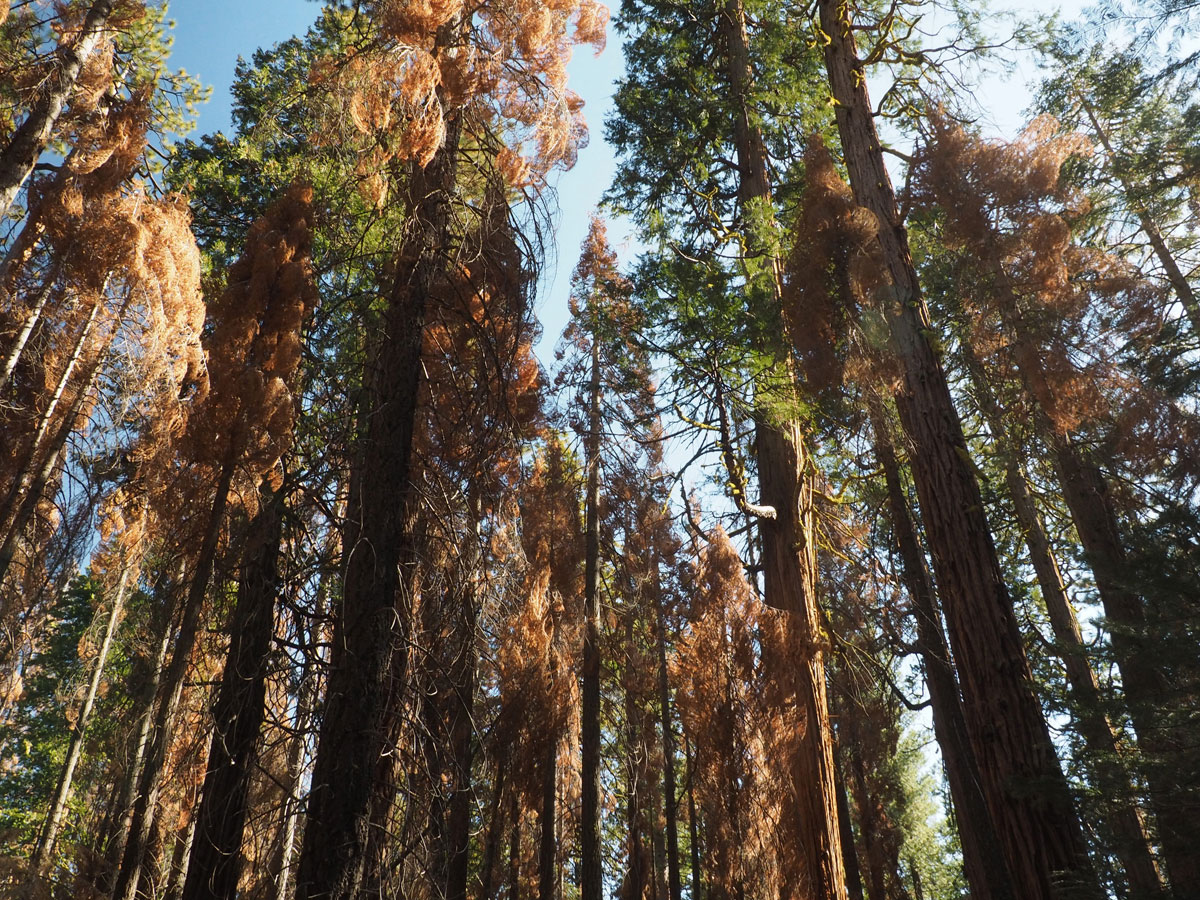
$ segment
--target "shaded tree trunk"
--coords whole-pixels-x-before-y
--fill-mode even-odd
[[[379,893],[379,860],[369,858],[374,832],[383,828],[395,794],[396,773],[388,748],[395,743],[400,718],[398,685],[404,684],[411,623],[411,589],[418,558],[414,529],[421,498],[412,482],[412,454],[419,388],[423,374],[421,356],[427,308],[445,268],[452,199],[456,183],[459,118],[450,113],[444,145],[425,168],[412,164],[409,186],[410,223],[396,257],[398,268],[384,316],[382,339],[368,378],[369,405],[356,491],[348,517],[342,607],[336,618],[332,655],[297,881],[297,900],[349,900]]]
[[[670,900],[682,900],[682,887],[680,869],[678,831],[678,810],[675,765],[676,747],[672,721],[666,645],[666,622],[661,586],[656,584],[654,594],[656,622],[656,646],[658,658],[658,696],[663,758],[663,784],[668,887]]]
[[[196,817],[194,849],[183,890],[184,900],[234,900],[242,871],[242,842],[251,779],[256,767],[258,739],[265,713],[266,680],[272,647],[284,511],[283,488],[267,495],[249,533],[236,602],[229,624],[230,644],[220,687],[213,709],[213,737],[200,805]]]
[[[840,836],[846,877],[847,893],[850,900],[865,900],[860,868],[856,852],[850,810],[843,772],[845,766],[839,765],[836,772],[836,783]]]
[[[1116,840],[1114,849],[1136,897],[1162,897],[1163,887],[1146,827],[1131,779],[1122,762],[1118,737],[1103,710],[1103,701],[1095,673],[1089,663],[1079,624],[1035,500],[1021,465],[1020,456],[1005,427],[1005,416],[970,345],[965,341],[961,349],[974,394],[1003,462],[1006,486],[1025,542],[1074,699],[1073,718],[1087,750],[1086,761],[1104,798],[1105,818]]]
[[[179,629],[175,637],[171,659],[162,679],[161,694],[138,784],[127,841],[112,893],[113,900],[134,900],[154,824],[158,801],[162,786],[167,752],[177,711],[183,694],[185,678],[200,629],[203,606],[216,561],[219,539],[235,467],[237,440],[231,437],[228,451],[219,476],[203,539],[182,611]]]
[[[880,246],[893,285],[894,299],[886,313],[891,333],[891,344],[904,373],[895,398],[903,427],[914,448],[912,466],[937,578],[945,604],[964,702],[964,712],[985,793],[1013,876],[1015,892],[1025,900],[1100,896],[1088,859],[1077,815],[1032,684],[1032,677],[984,511],[982,499],[944,372],[927,336],[931,328],[882,153],[846,7],[837,0],[818,0],[824,53],[844,155],[855,200],[878,217]]]
[[[32,859],[31,868],[34,874],[41,876],[53,855],[58,834],[64,820],[75,770],[81,757],[85,734],[99,689],[112,643],[123,608],[129,572],[127,567],[121,574],[106,625],[104,635],[83,702],[75,722],[62,773]]]
[[[593,330],[592,339],[588,423],[585,451],[587,471],[585,525],[585,576],[584,593],[585,629],[582,656],[581,699],[581,749],[582,755],[581,824],[581,900],[602,900],[602,856],[600,824],[600,696],[599,521],[599,455],[601,416],[600,407],[600,361],[599,338]]]
[[[542,807],[540,813],[539,871],[539,900],[555,900],[557,877],[557,864],[556,806],[557,792],[557,758],[558,750],[557,741],[549,741],[542,769]]]
[[[877,457],[885,476],[890,521],[900,558],[902,578],[912,604],[917,627],[917,649],[920,654],[933,717],[935,735],[941,749],[962,846],[964,869],[975,900],[1016,900],[992,817],[983,793],[976,758],[969,741],[958,685],[941,621],[935,593],[901,479],[900,468],[887,422],[877,400],[870,400],[869,409]]]

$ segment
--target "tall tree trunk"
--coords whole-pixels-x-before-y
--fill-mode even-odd
[[[878,137],[846,5],[837,0],[817,0],[824,53],[844,155],[855,200],[877,216],[881,250],[893,285],[894,299],[887,311],[892,347],[904,373],[895,398],[903,427],[914,448],[912,466],[934,566],[945,606],[964,702],[964,712],[986,797],[1007,856],[1016,894],[1026,900],[1099,896],[1099,888],[1088,861],[1077,814],[1032,685],[1032,676],[983,508],[982,498],[944,372],[927,336],[931,328]]]
[[[287,793],[283,801],[283,817],[282,836],[278,857],[272,868],[274,879],[273,900],[288,900],[293,894],[291,887],[293,881],[295,844],[301,812],[299,796],[303,773],[307,731],[310,726],[312,714],[312,695],[316,689],[313,684],[313,667],[311,654],[315,653],[310,644],[301,672],[295,717],[288,755],[288,778]]]
[[[173,635],[173,617],[167,612],[157,634],[158,640],[151,677],[140,700],[141,712],[137,721],[136,736],[127,768],[123,776],[114,814],[114,830],[105,848],[106,869],[105,873],[104,893],[111,896],[132,828],[140,780],[151,742],[156,701],[165,672]]]
[[[242,871],[242,842],[251,778],[256,768],[258,739],[265,713],[266,680],[272,647],[284,511],[284,490],[270,491],[249,530],[235,607],[229,623],[230,643],[220,686],[213,709],[213,737],[199,809],[196,815],[196,837],[183,893],[184,900],[234,900]]]
[[[556,739],[547,742],[546,754],[542,768],[542,805],[540,814],[539,869],[539,900],[555,900],[557,880],[557,844],[556,825],[557,765],[558,743]]]
[[[1163,886],[1131,778],[1123,763],[1119,739],[1105,714],[1097,678],[1090,664],[1078,622],[1037,506],[1021,464],[1020,454],[1008,435],[1004,413],[991,388],[981,364],[968,342],[962,344],[963,359],[975,396],[1004,466],[1006,486],[1028,551],[1073,696],[1073,718],[1087,750],[1086,759],[1104,799],[1105,819],[1115,838],[1115,852],[1125,872],[1135,898],[1163,897]]]
[[[1157,224],[1150,216],[1144,204],[1136,198],[1134,189],[1123,176],[1114,172],[1125,199],[1136,216],[1166,277],[1190,322],[1194,337],[1200,338],[1200,301],[1187,278],[1180,268]],[[1082,94],[1077,97],[1111,165],[1117,160],[1106,129],[1102,125],[1093,107]]]
[[[691,897],[695,900],[701,900],[704,896],[702,889],[702,870],[701,861],[702,857],[700,841],[699,826],[694,789],[694,767],[691,754],[686,744],[685,737],[685,759],[687,766],[687,783],[689,830],[689,839],[691,862]]]
[[[678,810],[675,767],[676,745],[671,713],[671,706],[666,647],[666,622],[661,585],[655,584],[654,594],[658,664],[658,694],[663,760],[663,787],[666,830],[666,846],[669,900],[681,900],[682,894],[679,853],[678,826]]]
[[[474,754],[475,691],[477,672],[477,657],[476,638],[478,597],[474,577],[463,591],[459,608],[461,642],[453,673],[453,689],[449,701],[452,780],[447,827],[449,859],[446,900],[466,900],[470,852],[470,813],[473,794],[472,773]],[[478,557],[470,566],[477,572]]]
[[[794,677],[797,704],[803,710],[805,725],[794,762],[798,790],[796,810],[802,844],[798,849],[808,878],[808,895],[815,900],[844,900],[846,892],[838,822],[831,727],[829,721],[817,586],[815,523],[815,472],[800,428],[795,421],[780,421],[769,410],[761,409],[755,414],[755,435],[761,504],[774,510],[775,518],[758,518],[763,551],[765,602],[788,613],[788,631],[803,649],[803,670]],[[739,197],[744,213],[756,205],[770,209],[771,195],[764,140],[751,115],[750,104],[753,82],[744,9],[741,0],[727,0],[721,14],[727,54],[727,70],[733,101],[734,139],[739,175]],[[749,254],[767,261],[770,271],[763,284],[772,303],[769,314],[777,320],[781,315],[782,278],[780,261],[769,252],[761,234],[754,234],[756,216],[750,215]],[[785,391],[792,392],[794,380],[790,367],[785,367]]]
[[[199,633],[204,602],[215,566],[221,529],[225,516],[240,441],[234,436],[230,437],[228,450],[220,472],[208,520],[182,612],[179,629],[175,638],[171,660],[162,679],[161,694],[138,784],[127,841],[112,893],[113,900],[134,900],[156,816],[158,800],[163,783],[165,763],[174,723],[184,690],[185,678]]]
[[[848,897],[852,900],[865,900],[860,868],[855,847],[849,804],[844,777],[844,753],[841,754],[843,762],[838,765],[836,785],[840,833]]]
[[[935,735],[940,746],[955,810],[967,879],[975,900],[1015,900],[1010,877],[991,814],[982,791],[977,761],[968,737],[958,685],[942,625],[934,589],[925,561],[900,475],[900,467],[886,418],[876,399],[870,399],[869,412],[875,439],[876,454],[886,479],[889,517],[901,562],[902,578],[914,609],[918,637],[917,645],[930,698]]]
[[[36,96],[26,117],[13,133],[0,154],[0,221],[6,217],[39,158],[51,142],[56,124],[74,89],[84,65],[102,39],[114,6],[113,0],[95,0],[91,5],[78,32],[62,42],[55,51],[48,76]]]
[[[600,398],[600,362],[599,337],[593,328],[589,393],[588,431],[585,444],[586,484],[585,539],[585,629],[582,655],[581,706],[582,795],[581,800],[581,900],[602,900],[602,856],[600,822],[600,675],[601,665],[599,641],[600,616],[599,599],[599,458],[601,415]]]
[[[41,876],[53,855],[58,834],[65,818],[74,773],[82,754],[83,741],[102,679],[111,645],[121,616],[130,570],[126,567],[121,574],[106,624],[104,635],[83,702],[76,718],[62,773],[32,859],[31,869],[35,876]]]
[[[396,774],[389,748],[394,745],[401,718],[399,687],[404,683],[411,624],[412,587],[418,560],[415,526],[421,498],[413,482],[412,454],[419,389],[423,375],[421,356],[427,309],[444,272],[458,157],[459,113],[448,112],[444,145],[425,168],[414,163],[410,170],[407,236],[396,257],[398,268],[384,317],[382,339],[368,378],[369,404],[356,496],[352,496],[347,528],[342,608],[337,616],[323,716],[308,803],[308,819],[299,863],[297,900],[348,900],[379,893],[379,860],[370,858],[376,830],[383,829],[395,795]],[[450,22],[439,34],[439,40],[450,40],[459,26]]]
[[[505,817],[503,802],[505,787],[506,757],[502,756],[496,760],[495,783],[483,851],[482,869],[480,878],[481,888],[478,900],[490,900],[496,895],[495,886],[495,878]]]

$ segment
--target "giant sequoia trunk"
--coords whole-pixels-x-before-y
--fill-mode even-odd
[[[993,820],[982,790],[978,764],[968,737],[958,685],[942,625],[935,593],[900,476],[900,467],[883,410],[869,400],[876,455],[885,475],[889,517],[901,563],[901,576],[913,607],[918,636],[917,645],[930,698],[935,736],[941,750],[962,847],[964,869],[974,900],[1016,900]]]
[[[802,845],[797,849],[808,877],[809,896],[815,900],[844,900],[845,880],[840,844],[832,740],[826,693],[824,653],[821,644],[821,615],[817,601],[817,568],[814,523],[815,472],[800,427],[795,421],[781,421],[765,408],[755,415],[755,434],[761,506],[774,510],[775,518],[758,518],[763,549],[764,593],[767,604],[787,612],[789,634],[803,647],[804,669],[794,680],[797,705],[803,710],[805,727],[793,765],[799,790],[796,809]],[[733,136],[738,165],[739,199],[745,213],[755,204],[769,208],[771,198],[766,152],[761,132],[753,123],[749,106],[753,80],[742,0],[728,0],[721,14],[734,119]],[[781,266],[767,250],[761,235],[749,234],[747,243],[750,254],[766,259],[770,267],[766,287],[772,301],[770,315],[781,316]],[[786,391],[792,391],[791,367],[785,367]]]
[[[1090,665],[1080,628],[1037,506],[1019,460],[1020,455],[1007,433],[1004,413],[992,391],[982,367],[969,344],[963,344],[963,356],[975,396],[1003,462],[1006,486],[1028,551],[1073,695],[1075,724],[1085,743],[1090,768],[1104,799],[1107,823],[1115,839],[1114,849],[1136,898],[1162,896],[1163,888],[1144,821],[1129,774],[1125,769],[1117,737],[1105,713],[1097,679]]]
[[[258,735],[265,715],[266,679],[274,632],[274,614],[284,507],[282,490],[270,493],[251,528],[234,610],[229,623],[230,643],[221,684],[213,709],[214,731],[200,807],[196,816],[194,847],[183,888],[183,900],[234,900],[242,870],[241,850],[250,781],[256,767]]]
[[[369,397],[356,491],[351,498],[344,543],[345,569],[341,607],[337,615],[324,708],[297,881],[298,900],[348,900],[379,892],[378,860],[368,859],[373,832],[382,828],[395,794],[395,774],[388,748],[393,745],[400,716],[396,686],[403,684],[411,625],[411,588],[418,557],[414,531],[420,497],[412,481],[412,454],[419,386],[423,373],[421,355],[427,308],[445,271],[452,198],[455,187],[460,123],[457,112],[448,115],[446,142],[426,167],[412,164],[409,187],[410,223],[396,257],[397,269],[382,326],[382,335],[367,381]]]
[[[931,328],[884,160],[866,89],[866,76],[857,52],[846,6],[837,0],[818,0],[826,64],[844,156],[856,202],[874,213],[879,223],[879,242],[895,294],[886,311],[893,349],[904,373],[895,398],[903,427],[913,447],[912,466],[937,579],[943,597],[964,700],[964,711],[985,794],[1010,866],[1016,893],[1025,900],[1098,896],[1098,888],[1087,859],[1079,822],[1033,687],[1031,673],[984,512],[982,498],[944,372],[927,336]]]
[[[39,158],[51,142],[57,122],[71,96],[84,65],[102,39],[115,3],[111,0],[97,0],[90,6],[79,30],[62,41],[53,55],[46,78],[25,118],[13,133],[0,154],[0,221],[6,217]]]

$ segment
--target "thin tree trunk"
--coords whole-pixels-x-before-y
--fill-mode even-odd
[[[654,595],[656,622],[656,638],[658,658],[658,695],[663,758],[663,785],[666,832],[666,846],[669,900],[681,900],[682,894],[679,853],[678,826],[678,811],[675,766],[676,747],[672,720],[666,646],[666,622],[661,585],[656,585]]]
[[[865,900],[860,868],[855,847],[850,811],[843,773],[844,765],[838,765],[836,785],[840,833],[848,897],[852,900]]]
[[[484,848],[481,876],[481,891],[478,900],[491,900],[495,896],[494,880],[502,834],[505,814],[502,808],[507,767],[505,758],[497,759],[494,791]]]
[[[956,811],[965,872],[974,900],[1016,900],[991,813],[982,791],[978,764],[968,737],[958,686],[937,605],[936,597],[901,480],[900,468],[886,419],[875,398],[870,400],[869,409],[877,457],[885,475],[888,498],[889,517],[901,562],[902,578],[914,609],[918,637],[917,644],[930,697],[935,735],[941,749],[952,800]]]
[[[44,310],[53,291],[55,278],[49,275],[38,293],[33,305],[27,310],[21,325],[5,358],[2,370],[0,370],[0,392],[7,386],[19,362],[30,337],[41,320]]]
[[[106,625],[104,635],[83,702],[76,719],[61,776],[33,857],[31,867],[35,876],[41,876],[53,855],[58,834],[64,820],[75,770],[82,755],[83,741],[102,679],[108,655],[122,612],[129,572],[127,567],[121,574]]]
[[[1136,898],[1162,897],[1164,889],[1131,778],[1122,762],[1118,737],[1103,710],[1103,701],[1095,674],[1089,662],[1078,621],[1017,451],[1004,424],[1005,416],[970,345],[964,341],[962,353],[972,389],[1004,465],[1006,486],[1033,566],[1074,700],[1073,718],[1087,750],[1086,758],[1104,798],[1105,818],[1116,839],[1114,851],[1121,863]]]
[[[982,784],[1007,856],[1017,895],[1024,900],[1099,896],[1099,888],[1087,857],[1080,824],[1032,683],[1032,676],[983,508],[982,498],[944,372],[927,336],[931,328],[882,153],[846,6],[837,0],[817,0],[824,53],[845,160],[855,200],[878,218],[880,244],[895,295],[887,310],[892,346],[903,372],[896,399],[901,421],[914,449],[912,467],[959,670],[965,717],[979,766]]]
[[[701,851],[698,820],[694,790],[694,768],[691,754],[685,742],[685,760],[687,764],[687,784],[689,827],[689,836],[691,863],[691,894],[692,900],[703,900],[702,884]]]
[[[238,439],[230,437],[229,446],[218,480],[203,539],[185,601],[169,667],[164,674],[161,699],[156,713],[150,741],[139,781],[128,839],[112,894],[113,900],[134,900],[152,829],[165,773],[164,768],[174,720],[183,694],[185,678],[199,632],[204,602],[215,565],[220,535],[235,467]]]
[[[138,787],[150,746],[154,719],[155,702],[166,670],[168,654],[172,643],[171,617],[167,616],[163,623],[156,653],[152,676],[142,699],[142,711],[137,723],[137,737],[127,771],[124,775],[117,808],[116,830],[105,851],[107,867],[106,875],[105,894],[111,896],[133,825]]]
[[[831,725],[829,719],[817,589],[817,569],[815,533],[815,472],[801,431],[796,421],[779,421],[769,410],[759,409],[754,418],[761,504],[774,510],[775,518],[758,518],[763,551],[764,597],[769,605],[788,612],[788,632],[803,648],[803,669],[794,680],[797,701],[806,723],[794,763],[798,802],[794,814],[798,817],[801,846],[797,848],[808,876],[808,896],[825,900],[844,900],[846,892],[837,813]],[[768,210],[772,202],[764,141],[749,112],[753,80],[743,0],[726,0],[722,15],[734,120],[734,138],[739,174],[739,199],[745,214],[758,204]],[[770,316],[781,317],[782,278],[780,261],[769,252],[762,235],[753,233],[755,216],[749,215],[748,252],[769,262],[771,272],[763,284],[772,302]],[[790,394],[795,382],[790,367],[785,367],[786,389]]]
[[[291,885],[294,866],[293,858],[301,810],[298,794],[302,780],[307,728],[311,720],[312,710],[311,693],[316,690],[310,683],[313,677],[310,659],[306,657],[302,670],[297,706],[288,758],[288,769],[289,776],[288,793],[284,800],[284,825],[278,863],[275,867],[275,887],[273,900],[287,900],[292,896]],[[307,652],[314,652],[310,646]]]
[[[520,894],[520,879],[521,823],[518,791],[514,788],[511,792],[511,816],[512,826],[510,840],[508,865],[509,871],[509,900],[519,900]]]
[[[475,692],[477,673],[477,652],[476,641],[478,597],[475,578],[480,566],[478,550],[478,528],[468,538],[472,545],[466,563],[467,584],[462,589],[458,610],[460,643],[452,674],[452,688],[449,700],[449,735],[451,746],[451,790],[448,806],[447,849],[449,854],[446,896],[447,900],[466,900],[470,853],[470,813],[473,794],[472,777],[474,741]],[[480,519],[478,504],[472,497],[470,505],[473,522],[478,523]]]
[[[56,50],[45,85],[36,97],[26,117],[13,133],[0,155],[0,220],[8,215],[22,187],[42,154],[50,144],[56,124],[72,93],[85,63],[101,41],[114,5],[113,0],[96,0],[89,9],[78,33],[69,41],[64,40]]]
[[[581,706],[582,795],[581,800],[581,900],[602,900],[602,866],[600,820],[600,674],[601,664],[599,642],[599,516],[600,376],[599,338],[593,329],[592,338],[588,430],[585,446],[587,472],[585,526],[585,631],[582,655]]]
[[[282,488],[264,497],[262,506],[248,533],[236,603],[229,624],[230,642],[221,683],[213,708],[213,739],[195,827],[197,834],[183,894],[184,900],[234,900],[241,875],[243,856],[241,852],[250,783],[257,764],[257,743],[265,712],[266,681],[272,648],[284,510],[284,492]]]
[[[548,741],[542,774],[542,805],[540,816],[539,869],[539,900],[554,900],[557,881],[557,846],[556,823],[557,777],[557,758],[558,750],[557,741]]]

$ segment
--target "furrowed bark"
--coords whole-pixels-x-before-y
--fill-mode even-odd
[[[796,810],[802,844],[800,851],[808,878],[808,896],[822,900],[844,900],[846,893],[838,820],[831,726],[829,719],[821,619],[817,598],[817,565],[814,532],[815,474],[801,429],[795,421],[782,421],[765,409],[755,414],[755,436],[761,504],[777,512],[775,518],[757,518],[763,547],[764,595],[767,604],[787,612],[790,635],[803,646],[804,669],[796,680],[796,702],[804,712],[806,724],[794,764],[798,787]],[[739,172],[739,199],[743,208],[772,203],[765,145],[750,113],[750,99],[753,83],[744,9],[741,0],[728,0],[722,11],[722,30],[725,38],[727,71],[734,103],[733,135]],[[771,316],[781,315],[782,277],[781,262],[768,252],[760,235],[748,235],[749,253],[768,262],[770,271],[766,286],[772,303]],[[786,368],[787,390],[791,392],[794,381],[790,368]]]
[[[963,358],[975,397],[1004,464],[1006,485],[1035,573],[1075,703],[1073,718],[1088,750],[1087,760],[1104,798],[1107,823],[1117,841],[1115,849],[1135,897],[1162,897],[1164,889],[1131,778],[1123,765],[1119,740],[1104,711],[1098,681],[1088,659],[1080,628],[1060,570],[1017,451],[1007,433],[1004,414],[970,345],[963,343]]]
[[[1024,900],[1099,896],[1099,888],[1088,861],[1081,827],[1032,684],[1032,676],[984,512],[982,498],[944,371],[928,338],[931,327],[875,127],[862,63],[858,57],[846,5],[838,0],[818,0],[821,36],[844,156],[856,202],[874,213],[879,223],[879,242],[895,293],[886,310],[893,349],[904,372],[895,399],[905,433],[913,446],[912,466],[937,579],[943,597],[964,700],[964,712],[984,788],[1018,894]]]
[[[873,399],[869,409],[877,457],[885,475],[890,520],[901,562],[901,575],[914,609],[918,638],[917,645],[930,698],[935,734],[941,749],[962,846],[964,870],[973,895],[978,900],[1015,900],[1010,877],[991,814],[982,791],[976,758],[968,737],[958,685],[942,625],[935,592],[901,480],[899,463],[883,411]]]
[[[585,445],[585,461],[587,468],[585,526],[585,630],[582,656],[581,703],[582,796],[581,801],[581,878],[580,887],[582,900],[602,900],[602,868],[600,818],[600,674],[601,664],[599,642],[599,454],[601,415],[600,406],[600,351],[597,337],[593,332],[589,401],[589,428]]]

